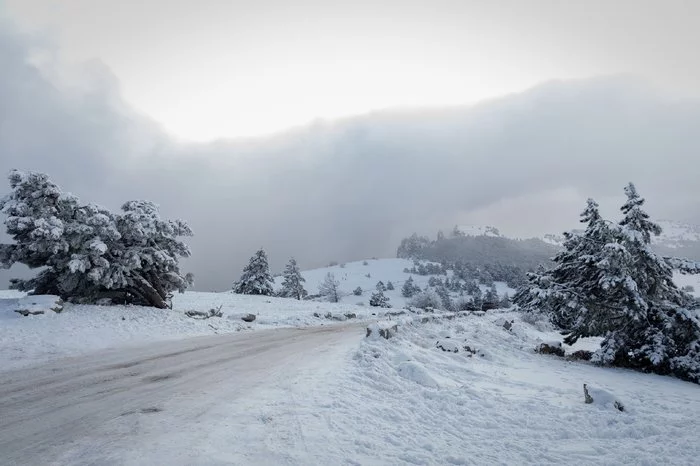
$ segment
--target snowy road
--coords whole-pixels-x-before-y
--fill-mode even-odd
[[[299,374],[306,374],[303,384],[332,376],[331,372],[361,340],[363,327],[359,324],[301,329],[282,329],[230,335],[221,335],[152,344],[144,347],[105,351],[84,357],[58,360],[41,366],[2,373],[0,381],[0,463],[4,465],[17,464],[197,464],[228,463],[224,457],[217,460],[205,454],[216,447],[217,438],[224,442],[226,436],[221,431],[236,428],[238,435],[242,427],[225,414],[241,411],[241,406],[254,407],[256,399],[275,387],[278,396],[295,395],[288,388],[295,384]],[[283,443],[303,443],[299,429],[285,427]],[[271,464],[281,459],[267,456]],[[249,458],[250,462],[258,462],[264,458]]]

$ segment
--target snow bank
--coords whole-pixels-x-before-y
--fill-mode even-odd
[[[306,390],[303,402],[294,404],[294,410],[321,408],[316,419],[306,419],[303,434],[315,444],[313,463],[363,464],[694,464],[700,452],[695,426],[700,410],[698,386],[671,378],[617,369],[601,368],[590,364],[543,356],[532,351],[538,344],[561,337],[555,332],[543,332],[524,322],[514,313],[487,313],[484,317],[468,316],[450,321],[432,321],[425,324],[404,322],[394,339],[364,340],[352,357],[352,365],[335,375],[332,382]],[[445,352],[436,347],[436,341],[467,342],[483,351],[486,357],[468,357],[466,353]],[[593,387],[603,409],[593,409],[583,402],[582,383]],[[609,400],[625,401],[624,415],[616,409],[603,408]],[[497,321],[502,317],[513,322],[511,331],[506,331]],[[583,339],[580,347],[596,346],[594,342]],[[578,349],[565,346],[567,353]],[[295,457],[296,462],[304,462],[304,457]]]

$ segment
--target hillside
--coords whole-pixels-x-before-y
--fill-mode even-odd
[[[339,282],[342,293],[341,303],[368,305],[371,294],[375,291],[377,283],[381,280],[385,285],[391,281],[395,289],[383,292],[390,300],[390,304],[395,308],[401,308],[405,306],[408,300],[401,295],[401,288],[409,277],[413,278],[415,284],[422,289],[428,287],[430,278],[436,275],[421,275],[404,272],[404,270],[414,268],[414,261],[405,259],[370,259],[365,261],[350,262],[333,266],[303,271],[302,276],[306,279],[305,288],[311,294],[317,294],[319,286],[324,280],[328,273],[332,273]],[[516,291],[502,282],[495,282],[499,297],[507,293],[511,295]],[[363,291],[362,296],[357,296],[352,293],[359,286]],[[275,277],[276,287],[281,287],[283,277]],[[486,286],[481,283],[480,287],[483,293],[487,290]],[[453,277],[449,271],[447,276]]]

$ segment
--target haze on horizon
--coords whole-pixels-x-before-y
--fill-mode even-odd
[[[188,267],[196,273],[198,289],[226,289],[255,248],[266,247],[277,270],[293,254],[304,267],[323,265],[329,261],[392,255],[400,238],[414,231],[431,235],[458,223],[490,224],[522,237],[575,227],[585,197],[596,197],[608,215],[615,215],[625,182],[636,181],[654,217],[700,222],[700,189],[694,179],[700,168],[700,58],[694,49],[700,38],[694,19],[700,16],[699,3],[678,1],[502,2],[440,1],[337,2],[325,1],[197,2],[175,1],[5,0],[0,6],[0,173],[16,168],[47,172],[66,190],[114,209],[129,198],[147,198],[161,204],[164,215],[188,220],[195,231]]]

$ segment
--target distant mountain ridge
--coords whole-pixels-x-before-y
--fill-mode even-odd
[[[700,225],[693,224],[670,220],[661,220],[656,222],[662,227],[662,234],[652,238],[652,245],[661,253],[666,255],[686,257],[700,261]],[[525,239],[503,235],[498,228],[491,226],[461,225],[457,227],[460,232],[467,236],[481,236],[498,237],[512,239]],[[565,239],[563,234],[548,233],[531,239],[536,239],[553,246],[561,247]],[[573,228],[572,232],[579,233],[584,230]]]

